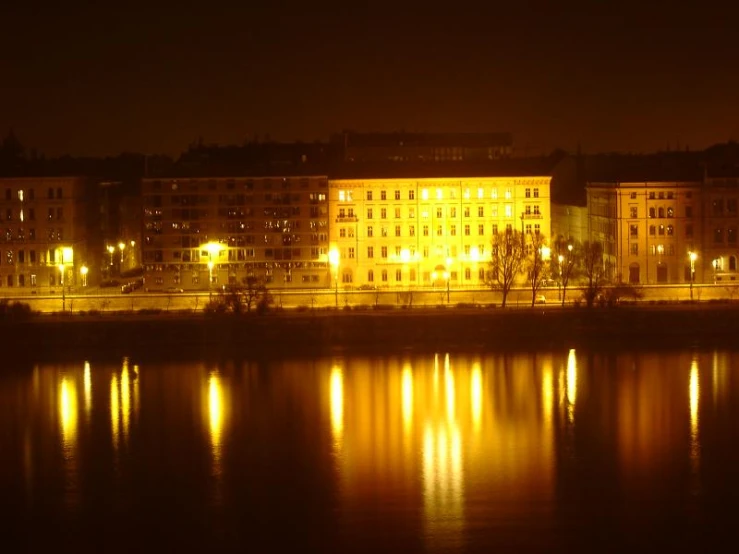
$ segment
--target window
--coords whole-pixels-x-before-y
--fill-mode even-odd
[[[482,206],[478,206],[478,217],[484,217],[484,207]]]
[[[649,199],[655,199],[655,193],[654,191],[650,191],[648,194]]]
[[[386,200],[386,191],[384,190],[382,190],[380,194],[381,196],[381,200]]]
[[[354,259],[355,257],[355,248],[353,247],[349,247],[348,250],[348,258],[350,259]]]
[[[401,235],[401,227],[400,225],[396,225],[395,228],[395,235],[396,237],[400,237]]]
[[[534,234],[538,236],[540,233],[540,224],[535,224],[534,227]]]
[[[633,218],[638,218],[638,208],[633,206],[631,207],[630,208],[630,217]]]
[[[636,199],[637,197],[637,193],[635,192],[631,192],[630,194],[630,198],[632,199]]]
[[[484,224],[479,224],[478,227],[478,235],[482,236],[483,234],[484,236]]]
[[[674,229],[673,225],[667,225],[666,229],[668,237],[669,236],[673,236],[674,234]]]
[[[401,282],[402,280],[402,273],[401,269],[396,269],[395,276],[396,283],[397,282]]]
[[[346,236],[346,229],[344,228],[340,228],[339,230],[339,234],[341,238],[345,238]]]
[[[409,200],[414,200],[415,198],[415,192],[412,188],[410,191],[409,189],[409,195],[408,193]]]
[[[715,216],[719,216],[723,215],[723,199],[715,199],[713,202],[713,215]]]
[[[396,219],[401,218],[401,209],[400,207],[396,207],[394,210],[394,214]]]
[[[469,268],[465,268],[464,275],[465,280],[471,280],[471,269]]]
[[[737,260],[736,256],[730,256],[729,259],[729,270],[732,271],[736,271],[737,267]]]
[[[667,194],[667,199],[673,199],[674,195],[675,194],[671,191],[668,191]]]
[[[631,243],[630,247],[630,251],[631,255],[636,256],[638,255],[638,243]]]
[[[374,272],[371,268],[369,271],[368,269],[368,275],[367,279],[370,283],[374,282]]]
[[[464,229],[464,234],[465,236],[469,236],[470,234],[470,226],[469,224],[465,224]]]
[[[381,208],[381,219],[386,219],[387,217],[387,212],[386,208]]]
[[[436,212],[436,217],[438,218],[442,218],[443,216],[443,211],[441,207],[437,207]]]
[[[533,190],[533,194],[534,198],[539,198],[539,190],[538,188],[534,188]]]
[[[505,206],[505,217],[509,218],[512,217],[512,205],[509,204]]]
[[[450,217],[452,218],[456,218],[457,216],[456,207],[451,207],[450,210]]]
[[[662,236],[665,234],[665,226],[663,225],[659,225],[658,229],[658,233],[661,237]]]
[[[658,194],[658,198],[660,199],[664,199],[664,192],[662,191],[661,190]]]
[[[408,211],[409,212],[408,215],[409,218],[414,219],[415,217],[415,209],[414,207],[410,207]]]
[[[388,278],[387,270],[383,269],[381,274],[382,282],[387,282]]]
[[[470,208],[469,206],[465,206],[463,212],[464,217],[470,217]]]
[[[658,217],[660,218],[664,218],[665,216],[665,211],[663,207],[659,207],[658,210]]]
[[[452,236],[456,236],[457,232],[457,228],[455,224],[452,224],[450,227],[450,235]]]
[[[686,224],[685,227],[685,237],[688,238],[692,238],[693,236],[693,228],[692,224]]]
[[[415,227],[414,225],[410,225],[409,228],[409,236],[413,237],[414,235],[415,237]]]
[[[491,199],[496,200],[498,199],[498,193],[497,188],[493,188],[491,191]]]
[[[737,228],[732,226],[727,229],[727,242],[730,244],[736,244],[737,240]]]
[[[428,190],[426,189],[422,189],[422,200],[428,200]]]
[[[394,195],[395,200],[400,200],[400,190],[395,190]]]
[[[427,225],[423,225],[423,236],[429,236],[429,226]]]
[[[540,207],[539,205],[535,205],[533,208],[533,211],[534,215],[540,215]]]
[[[656,226],[654,225],[650,225],[649,228],[649,235],[651,236],[655,236],[656,234]]]
[[[371,238],[372,236],[373,238],[373,228],[372,226],[368,226],[367,229],[367,237]]]
[[[526,188],[525,191],[525,198],[530,198],[531,196],[531,190],[530,188]]]
[[[630,227],[630,236],[635,238],[638,237],[638,225],[636,224],[631,224]]]
[[[686,206],[685,209],[685,217],[689,217],[688,218],[692,217],[692,206]]]
[[[367,249],[367,257],[370,259],[374,258],[374,247],[372,246],[368,246]]]
[[[386,226],[381,226],[381,237],[387,237],[388,235],[388,231]]]
[[[735,198],[729,198],[731,199],[727,199],[726,205],[727,211],[732,216],[737,214],[737,199]]]
[[[649,210],[649,218],[655,218],[656,212],[654,207],[650,207]]]
[[[443,236],[443,227],[442,225],[438,225],[437,227],[436,234],[438,236]]]
[[[373,210],[372,208],[368,208],[367,211],[367,219],[373,219]]]
[[[674,217],[674,208],[672,207],[667,207],[667,217],[669,218]]]
[[[381,257],[385,259],[388,257],[388,251],[387,246],[382,246],[381,249]]]
[[[723,241],[723,230],[720,228],[715,228],[714,231],[714,243],[722,243]]]
[[[366,194],[366,198],[368,201],[372,201],[373,199],[373,191],[369,190]]]

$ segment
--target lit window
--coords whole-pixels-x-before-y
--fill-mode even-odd
[[[483,199],[484,197],[484,189],[482,188],[478,188],[478,192],[477,193],[478,199]]]
[[[428,200],[428,190],[426,189],[422,189],[422,200]]]
[[[346,196],[345,191],[341,190],[339,192],[339,201],[343,201],[342,202],[346,200]]]
[[[372,246],[368,246],[367,251],[367,257],[371,259],[374,257],[374,247]]]
[[[443,192],[441,188],[437,188],[436,191],[436,198],[439,200],[443,199]]]
[[[508,188],[505,191],[505,199],[511,199],[512,197],[512,189]]]
[[[497,188],[493,188],[491,192],[491,199],[496,200],[498,199],[498,193]]]
[[[463,194],[464,199],[469,199],[470,197],[470,192],[469,188],[465,188]]]
[[[505,217],[509,218],[512,217],[512,205],[506,205],[505,208]]]

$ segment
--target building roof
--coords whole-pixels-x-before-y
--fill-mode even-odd
[[[403,178],[408,179],[419,178],[451,178],[551,176],[553,168],[551,158],[512,158],[500,160],[480,162],[429,162],[425,163],[399,162],[358,162],[346,163],[335,166],[329,171],[329,177],[333,179],[382,179]]]
[[[506,146],[511,146],[513,142],[512,134],[503,132],[493,133],[412,133],[403,131],[399,132],[370,132],[366,133],[347,131],[334,137],[335,142],[340,140],[347,148],[420,147],[449,147],[480,148]]]

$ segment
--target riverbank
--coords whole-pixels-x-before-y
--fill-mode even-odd
[[[97,355],[176,357],[244,357],[326,354],[339,351],[362,352],[485,350],[530,351],[540,349],[576,348],[621,349],[680,347],[710,348],[716,346],[731,348],[737,344],[736,334],[739,329],[739,307],[732,305],[681,305],[658,307],[621,307],[613,309],[537,309],[519,310],[456,308],[419,310],[317,311],[272,313],[262,316],[207,316],[202,314],[47,316],[18,321],[0,321],[0,343],[9,357],[56,358],[63,354],[80,357]]]

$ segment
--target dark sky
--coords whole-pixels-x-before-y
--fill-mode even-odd
[[[45,7],[33,2],[3,2],[0,19],[0,135],[12,127],[23,143],[47,154],[102,155],[128,151],[177,154],[200,136],[206,143],[240,143],[257,135],[283,141],[323,139],[342,129],[389,131],[511,131],[516,145],[548,151],[557,146],[573,150],[579,142],[585,151],[644,151],[689,146],[694,149],[739,137],[739,9],[705,2],[610,1],[540,2],[466,2],[289,2],[245,0],[236,7],[212,1],[182,2],[165,8],[128,4],[112,9],[104,1],[82,9],[60,1]]]

